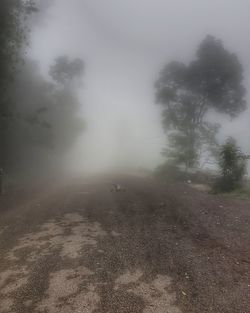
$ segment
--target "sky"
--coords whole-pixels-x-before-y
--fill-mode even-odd
[[[222,39],[226,48],[237,54],[244,68],[245,74],[245,85],[248,89],[250,81],[250,44],[249,40],[250,22],[249,16],[250,8],[250,0],[244,0],[116,0],[42,0],[42,12],[36,18],[36,27],[32,30],[29,55],[40,62],[42,72],[47,75],[48,67],[58,55],[66,54],[73,58],[80,57],[85,61],[84,83],[79,92],[82,108],[81,113],[87,122],[87,129],[77,142],[70,156],[72,166],[76,169],[103,169],[127,163],[129,166],[153,168],[162,161],[161,151],[166,141],[161,125],[161,111],[154,98],[154,84],[163,66],[173,60],[188,62],[195,58],[195,53],[200,43],[208,33]],[[239,118],[232,121],[227,117],[216,114],[211,115],[210,119],[223,124],[218,138],[222,142],[226,136],[234,136],[245,152],[250,154],[250,110],[246,110]],[[250,98],[247,94],[248,104]]]

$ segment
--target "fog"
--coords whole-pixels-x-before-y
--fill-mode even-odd
[[[28,57],[38,61],[43,75],[47,78],[49,67],[56,57],[62,55],[83,59],[85,66],[83,82],[77,90],[81,106],[79,113],[86,121],[86,128],[67,155],[65,165],[75,172],[93,171],[120,168],[136,168],[140,167],[152,169],[163,161],[161,152],[166,143],[166,139],[161,122],[161,107],[155,104],[155,93],[154,84],[163,66],[173,60],[188,62],[194,59],[197,48],[206,35],[210,34],[222,40],[226,49],[237,54],[244,69],[245,87],[249,87],[250,77],[250,48],[249,39],[250,21],[249,16],[250,4],[248,0],[212,0],[208,1],[192,0],[188,1],[146,0],[70,0],[40,1],[41,10],[31,21],[31,30]],[[221,143],[227,136],[235,137],[245,153],[250,153],[249,137],[250,133],[250,113],[248,109],[232,121],[229,117],[211,112],[209,118],[222,124],[218,137]]]
[[[0,313],[12,312],[75,313],[126,313],[183,313],[187,312],[216,313],[250,313],[250,50],[250,0],[0,0]]]

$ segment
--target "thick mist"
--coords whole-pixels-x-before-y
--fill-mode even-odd
[[[249,104],[250,68],[250,0],[0,0],[0,312],[92,313],[192,313],[245,313],[250,311],[250,108]]]
[[[245,86],[249,86],[250,78],[249,58],[250,46],[247,39],[250,26],[249,15],[250,3],[243,0],[235,2],[226,0],[218,1],[175,1],[151,0],[123,1],[107,0],[103,1],[55,0],[43,4],[37,23],[34,17],[28,55],[39,62],[42,73],[46,77],[50,65],[58,55],[67,55],[72,58],[81,58],[85,64],[83,83],[77,90],[81,106],[79,113],[86,121],[86,129],[78,138],[66,159],[66,166],[76,172],[103,170],[120,168],[124,169],[153,168],[163,161],[161,152],[167,141],[161,125],[161,108],[155,104],[155,95],[154,84],[163,66],[173,60],[188,62],[193,59],[199,43],[208,33],[222,40],[226,48],[237,54],[244,69]],[[249,138],[250,130],[249,123],[250,113],[247,109],[243,114],[233,120],[217,113],[210,112],[209,119],[218,122],[222,125],[218,137],[221,142],[228,136],[234,136],[246,154],[250,152]]]

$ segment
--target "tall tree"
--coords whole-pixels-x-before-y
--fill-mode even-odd
[[[24,56],[24,52],[28,41],[27,34],[30,23],[26,20],[31,12],[36,11],[32,0],[2,0],[0,4],[0,166],[10,175],[23,177],[32,174],[36,168],[36,174],[47,173],[46,169],[58,169],[64,155],[84,128],[85,124],[79,116],[80,104],[77,97],[77,87],[83,76],[84,65],[81,59],[70,60],[67,56],[57,58],[49,71],[54,82],[49,82],[40,74],[38,64]],[[35,2],[42,4],[42,0]]]
[[[206,119],[206,115],[209,110],[215,110],[235,117],[246,108],[245,95],[245,89],[243,85],[243,71],[236,55],[226,50],[221,41],[211,36],[207,36],[200,45],[197,52],[196,60],[187,65],[177,62],[171,62],[161,72],[160,77],[156,83],[156,96],[157,102],[163,106],[163,124],[164,128],[168,134],[168,148],[163,153],[178,164],[182,164],[189,168],[195,166],[201,159],[215,154],[217,144],[215,136],[219,128],[218,124],[209,123]]]
[[[55,86],[54,99],[55,103],[53,111],[50,111],[50,115],[53,119],[52,125],[54,138],[54,143],[57,150],[61,153],[69,148],[73,143],[78,134],[82,132],[85,126],[83,119],[78,117],[80,105],[77,95],[77,88],[82,79],[84,71],[84,62],[80,59],[74,59],[70,60],[67,56],[62,56],[57,58],[51,66],[49,72],[52,78],[55,82]]]
[[[79,115],[80,105],[77,95],[76,89],[70,82],[70,88],[57,83],[48,82],[41,74],[37,63],[27,58],[16,74],[12,86],[11,102],[13,103],[13,110],[14,114],[5,130],[5,138],[7,138],[5,145],[5,150],[8,157],[5,162],[5,169],[14,177],[21,176],[24,178],[31,175],[35,172],[36,176],[43,175],[47,175],[48,171],[54,173],[58,171],[62,172],[62,162],[65,155],[72,146],[80,133],[84,130],[85,124],[83,120]]]
[[[35,10],[33,1],[11,0],[1,0],[0,7],[0,87],[1,105],[3,100],[3,96],[6,92],[8,85],[13,78],[14,71],[17,65],[21,59],[21,55],[23,51],[24,44],[27,43],[27,36],[26,38],[27,30],[25,20],[28,14]]]
[[[32,0],[1,0],[0,5],[0,167],[4,166],[8,156],[5,150],[5,143],[9,140],[6,137],[6,130],[8,129],[10,120],[13,116],[13,108],[9,99],[10,91],[15,75],[16,68],[22,59],[25,44],[27,44],[27,29],[25,21],[28,15],[35,10],[34,4]]]

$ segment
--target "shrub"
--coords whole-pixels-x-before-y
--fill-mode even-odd
[[[220,177],[216,181],[214,188],[215,192],[229,192],[241,187],[243,183],[244,177],[246,173],[247,163],[248,156],[242,153],[238,146],[236,145],[236,141],[231,137],[227,139],[225,144],[221,146],[220,150],[219,157]]]

